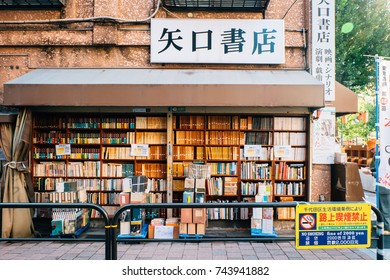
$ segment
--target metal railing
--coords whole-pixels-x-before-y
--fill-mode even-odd
[[[105,225],[105,232],[104,239],[94,238],[86,238],[82,240],[83,241],[101,242],[104,241],[105,243],[105,260],[112,260],[111,247],[112,240],[111,233],[111,222],[109,217],[105,209],[98,205],[89,203],[0,203],[0,210],[7,208],[32,208],[30,209],[45,208],[49,209],[58,208],[70,208],[93,209],[99,212],[101,215]],[[65,237],[56,237],[44,238],[39,238],[35,237],[27,238],[0,238],[0,241],[59,241],[81,241],[80,239],[71,238]]]
[[[0,238],[0,241],[92,241],[105,242],[105,260],[117,260],[117,243],[125,239],[118,240],[118,226],[120,217],[124,211],[136,208],[155,209],[208,208],[262,208],[295,207],[302,203],[310,205],[315,204],[319,205],[324,203],[318,202],[311,203],[305,202],[283,202],[285,203],[272,202],[240,203],[193,203],[191,204],[177,203],[141,204],[130,204],[122,206],[115,212],[114,216],[110,219],[105,209],[98,205],[87,203],[0,203],[0,211],[5,208],[74,208],[93,209],[98,211],[101,215],[105,225],[105,232],[104,239],[96,239],[90,238],[80,239],[60,237],[42,238]],[[124,241],[129,243],[150,242],[201,242],[224,241],[256,241],[260,242],[269,241],[296,241],[295,235],[281,237],[275,236],[260,236],[222,237],[209,237],[205,236],[200,238],[151,239],[147,238],[141,239],[127,239]],[[376,237],[371,237],[372,240],[377,240],[377,260],[384,260],[384,218],[381,212],[375,206],[371,205],[371,209],[376,215]],[[340,204],[340,202],[333,202],[336,204]]]
[[[119,220],[123,212],[130,209],[139,208],[157,209],[182,208],[262,208],[295,207],[300,204],[306,204],[310,205],[315,204],[325,204],[321,202],[307,203],[309,202],[267,202],[245,203],[238,203],[193,203],[189,204],[179,203],[142,204],[130,204],[120,207],[114,215],[112,219],[112,247],[111,251],[113,260],[117,260],[117,251],[118,235],[117,231]],[[261,242],[266,241],[295,241],[297,236],[293,235],[285,237],[261,236],[253,236],[249,237],[245,236],[239,237],[205,237],[194,239],[187,238],[163,239],[141,239],[131,238],[124,240],[129,243],[150,242],[201,242],[224,241],[257,241]],[[383,233],[384,219],[382,214],[376,207],[371,205],[371,208],[377,216],[377,260],[383,260],[384,238]],[[326,202],[326,204],[339,204],[343,202]],[[118,240],[123,242],[123,239]]]

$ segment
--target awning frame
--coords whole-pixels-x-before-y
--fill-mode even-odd
[[[250,106],[271,107],[296,107],[319,108],[324,106],[323,84],[317,80],[305,71],[285,70],[230,70],[186,69],[106,69],[54,68],[52,69],[37,69],[4,84],[4,105],[11,106],[225,106],[246,107]]]

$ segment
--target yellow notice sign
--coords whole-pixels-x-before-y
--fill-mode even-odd
[[[352,204],[301,204],[296,207],[296,246],[298,249],[343,248],[366,248],[370,247],[371,241],[371,205],[367,203],[354,203]]]

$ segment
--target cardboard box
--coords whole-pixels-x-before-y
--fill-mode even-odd
[[[206,230],[206,225],[204,224],[196,224],[196,234],[204,235]]]
[[[120,206],[122,206],[130,203],[130,193],[121,192],[119,196]]]
[[[187,234],[187,228],[188,224],[186,223],[180,223],[179,228],[179,233],[182,234]]]
[[[175,226],[153,226],[149,225],[148,228],[148,238],[153,239],[168,239],[179,238],[178,233],[179,235],[179,225]]]
[[[194,223],[189,223],[187,226],[187,233],[190,234],[196,234],[196,224]]]
[[[146,194],[142,192],[132,192],[130,198],[130,202],[133,204],[141,204],[146,203]]]
[[[193,208],[192,211],[192,223],[199,224],[204,224],[206,219],[206,209],[204,208]]]
[[[193,213],[192,208],[181,208],[181,222],[184,223],[193,223]]]

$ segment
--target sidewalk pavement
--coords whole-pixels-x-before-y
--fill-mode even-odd
[[[118,260],[376,260],[376,256],[377,252],[376,248],[363,249],[359,248],[347,249],[296,249],[294,241],[258,242],[246,242],[217,241],[213,242],[150,242],[130,243],[118,242],[117,251],[117,256]],[[22,241],[0,241],[0,260],[105,260],[105,251],[104,242],[74,241]],[[365,200],[375,205],[375,193],[365,191]],[[390,260],[390,248],[384,248],[383,255],[385,260]],[[372,220],[376,220],[376,216],[373,213]]]
[[[132,244],[128,244],[119,242],[117,248],[117,254],[118,260],[376,260],[376,249],[362,249],[358,248],[350,249],[296,249],[294,241],[283,241],[263,243],[261,242],[243,242],[219,241],[217,242],[147,242]],[[0,260],[105,260],[105,248],[103,242],[81,242],[73,241],[65,242],[61,241],[7,242],[2,241],[0,244]],[[390,259],[388,255],[386,259]]]

